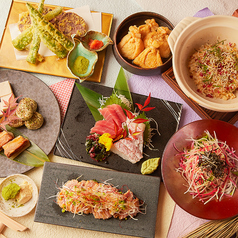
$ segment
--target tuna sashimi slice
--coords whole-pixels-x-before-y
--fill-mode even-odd
[[[100,112],[103,116],[105,120],[110,121],[114,121],[120,129],[122,127],[122,123],[126,121],[127,118],[123,111],[123,110],[120,105],[116,104],[111,104],[113,105],[108,105],[108,106],[102,109],[99,109]]]
[[[109,108],[113,108],[116,112],[122,123],[126,121],[127,119],[127,118],[121,106],[117,104],[114,104],[106,106]]]
[[[108,107],[101,109],[99,110],[101,114],[102,114],[106,121],[109,121],[113,123],[113,121],[116,123],[119,128],[122,126],[122,122],[116,112],[113,108],[106,108]]]
[[[115,132],[114,123],[109,121],[103,120],[101,120],[96,122],[94,127],[92,129],[91,127],[90,133],[96,133],[101,135],[105,133],[108,133],[112,135],[116,133]]]

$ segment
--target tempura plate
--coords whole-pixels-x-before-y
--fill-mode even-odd
[[[69,78],[77,78],[73,76],[67,67],[66,58],[61,60],[57,59],[57,56],[52,56],[46,57],[44,62],[36,65],[30,64],[25,60],[16,60],[13,46],[11,42],[12,41],[10,33],[9,26],[11,24],[17,23],[19,18],[19,13],[27,11],[26,1],[14,0],[11,7],[5,29],[0,46],[0,67],[13,69],[26,71],[31,72],[51,75],[64,77]],[[104,64],[106,51],[104,50],[98,53],[99,59],[95,67],[95,71],[93,75],[86,80],[96,82],[100,82]],[[110,32],[112,23],[113,15],[106,13],[102,13],[102,32],[110,36]],[[46,8],[47,7],[55,8],[57,6],[45,4]],[[65,7],[62,9],[67,10],[71,8],[69,8]],[[32,3],[33,6],[36,6],[36,3]]]

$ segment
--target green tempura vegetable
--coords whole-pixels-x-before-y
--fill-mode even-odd
[[[14,39],[12,41],[13,46],[18,50],[22,50],[26,49],[27,46],[31,43],[33,35],[32,31],[33,27],[30,27],[25,30],[19,35]]]
[[[26,49],[27,46],[32,42],[33,34],[33,25],[25,30],[19,35],[14,39],[12,41],[13,46],[18,50],[22,50]],[[62,7],[58,7],[53,10],[47,13],[44,17],[48,22],[57,16],[62,12]]]
[[[5,186],[2,190],[2,197],[6,200],[8,200],[16,197],[16,196],[20,190],[21,189],[20,186],[15,183],[10,183],[9,185]]]
[[[72,49],[74,45],[72,41],[71,41],[62,33],[53,26],[50,22],[45,20],[45,19],[40,12],[36,10],[31,4],[27,3],[26,5],[27,5],[31,17],[34,18],[36,25],[38,29],[42,28],[43,31],[47,31],[50,35],[68,50],[68,51]]]
[[[40,28],[39,27],[38,32],[39,34],[42,42],[54,53],[60,58],[65,58],[67,55],[68,51],[57,41],[46,31],[45,31]]]
[[[41,40],[39,35],[38,32],[37,28],[34,27],[34,30],[32,42],[29,53],[26,59],[29,63],[36,64],[38,57],[38,53],[40,46],[40,44]],[[38,10],[41,14],[42,13],[44,8],[44,1],[46,0],[41,0],[40,4],[39,2]],[[33,22],[33,19],[31,19],[31,22]]]

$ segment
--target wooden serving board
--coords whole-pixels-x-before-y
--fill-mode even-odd
[[[36,65],[30,64],[25,60],[16,60],[13,46],[11,42],[12,41],[10,33],[9,26],[11,24],[17,23],[19,18],[19,14],[23,12],[27,11],[26,2],[27,1],[15,0],[12,3],[11,8],[9,12],[8,18],[0,45],[0,67],[30,72],[37,73],[52,75],[57,76],[78,79],[74,76],[73,76],[67,67],[67,63],[66,58],[58,60],[57,56],[53,56],[45,57],[45,61],[41,63]],[[105,60],[106,52],[105,50],[98,53],[99,58],[95,68],[95,70],[93,75],[86,80],[88,81],[97,82],[101,82],[101,77]],[[113,15],[108,13],[102,13],[102,32],[109,36],[110,34],[113,17]],[[45,6],[53,9],[57,6],[46,4]],[[63,10],[68,10],[71,8],[63,7]],[[38,5],[35,3],[29,2],[34,6]]]
[[[201,118],[206,119],[215,119],[225,121],[229,123],[234,124],[238,119],[238,112],[218,112],[207,109],[201,106],[193,100],[185,95],[181,89],[176,81],[173,71],[172,67],[166,71],[162,74],[162,77],[169,86],[186,102]]]

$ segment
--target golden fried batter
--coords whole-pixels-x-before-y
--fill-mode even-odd
[[[118,45],[119,51],[122,56],[130,60],[135,64],[143,68],[152,68],[157,67],[163,64],[161,57],[162,58],[167,58],[171,55],[170,49],[168,43],[168,37],[170,33],[169,27],[159,26],[155,19],[147,19],[143,25],[138,26],[130,26],[128,34],[124,36]]]
[[[122,56],[131,60],[132,60],[136,57],[144,50],[144,46],[143,42],[141,38],[141,34],[140,34],[138,29],[137,28],[133,26],[134,27],[130,27],[129,32],[128,34],[124,36],[118,45],[118,49],[120,53]]]
[[[163,64],[160,54],[159,50],[151,46],[148,47],[143,50],[133,61],[133,63],[143,68],[154,68],[159,66]]]

